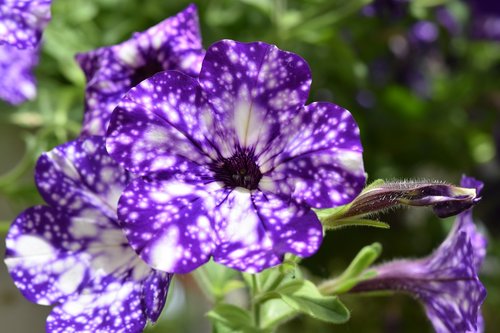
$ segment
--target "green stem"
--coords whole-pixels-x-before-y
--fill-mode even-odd
[[[260,303],[256,298],[256,294],[257,296],[260,292],[260,288],[258,280],[256,275],[254,273],[251,278],[252,282],[252,289],[253,293],[252,298],[252,309],[255,327],[260,329]]]

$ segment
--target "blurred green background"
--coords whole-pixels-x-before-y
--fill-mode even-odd
[[[408,4],[400,4],[396,1],[379,0],[375,7],[366,7],[367,0],[214,0],[194,2],[198,5],[204,46],[225,38],[243,41],[265,41],[301,55],[312,68],[313,82],[309,102],[320,100],[331,101],[350,110],[360,126],[364,151],[365,166],[370,179],[437,179],[457,184],[463,172],[486,182],[482,201],[475,209],[476,220],[489,239],[488,256],[480,276],[488,290],[488,297],[483,307],[487,332],[495,332],[500,323],[497,313],[500,306],[500,227],[496,217],[500,212],[500,155],[500,42],[471,39],[474,16],[467,2],[455,0],[415,0]],[[134,31],[142,31],[185,8],[189,1],[127,0],[54,0],[53,18],[45,33],[42,56],[36,72],[38,80],[38,98],[17,108],[0,103],[0,211],[2,252],[7,223],[24,209],[41,201],[33,184],[33,165],[39,154],[78,135],[83,112],[84,78],[73,57],[77,53],[127,40]],[[391,230],[353,228],[329,233],[320,252],[303,263],[314,278],[319,281],[342,271],[361,247],[378,240],[384,246],[383,259],[426,256],[443,240],[454,218],[439,221],[427,209],[411,209],[384,215],[383,219],[391,224]],[[349,296],[342,298],[352,310],[352,319],[346,325],[333,326],[300,317],[281,328],[278,332],[433,332],[420,305],[409,297],[399,295],[392,297],[366,298]],[[169,296],[169,304],[158,325],[148,332],[210,332],[209,322],[203,315],[211,306],[189,276],[178,276]],[[2,331],[19,333],[41,331],[49,309],[31,304],[21,297],[2,266],[0,272],[0,319]],[[453,26],[443,17],[443,13],[450,15]]]

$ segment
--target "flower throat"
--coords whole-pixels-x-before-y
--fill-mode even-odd
[[[237,187],[243,187],[250,190],[257,189],[259,182],[262,177],[262,174],[257,164],[253,152],[239,151],[229,158],[222,158],[211,166],[211,169],[214,173],[214,179],[224,183],[226,187],[236,188]]]

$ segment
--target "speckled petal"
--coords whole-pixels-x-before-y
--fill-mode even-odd
[[[50,8],[51,0],[27,0],[23,1],[15,0],[5,0],[0,2],[0,45],[9,45],[14,46],[20,49],[32,48],[38,45],[43,30],[50,19]]]
[[[59,213],[51,208],[43,206],[36,206],[25,211],[14,221],[6,238],[6,256],[5,263],[17,287],[27,299],[38,304],[49,305],[76,292],[88,282],[89,276],[87,272],[90,257],[85,253],[81,253],[80,248],[89,244],[73,237],[80,233],[92,234],[98,232],[98,228],[82,228],[82,224],[76,218],[72,223],[70,217]],[[67,247],[62,246],[67,243]]]
[[[470,212],[466,212],[461,214],[447,238],[432,255],[420,260],[398,260],[370,268],[378,273],[375,278],[361,282],[351,290],[357,292],[363,291],[388,290],[410,293],[423,302],[428,317],[437,333],[447,333],[466,332],[481,333],[481,319],[480,308],[486,296],[486,290],[478,277],[478,266],[483,258],[478,258],[485,249],[478,250],[472,243],[475,235],[470,234],[471,228],[467,225],[469,221],[462,220],[462,215]]]
[[[37,170],[37,183],[47,201],[54,207],[36,206],[22,213],[13,223],[7,237],[7,250],[5,262],[14,281],[23,294],[32,301],[41,304],[59,303],[47,320],[47,332],[142,332],[147,320],[156,321],[164,305],[171,274],[154,271],[142,261],[128,244],[123,232],[119,227],[116,215],[117,200],[130,176],[105,154],[103,138],[93,137],[83,140],[77,140],[56,148],[40,157]]]
[[[214,260],[229,267],[252,273],[258,272],[281,263],[285,253],[292,253],[302,257],[310,256],[318,250],[322,240],[322,226],[314,213],[309,209],[270,194],[265,194],[258,192],[251,193],[243,189],[236,189],[229,194],[223,203],[217,206],[215,213],[215,230],[218,242],[214,255]]]
[[[202,48],[196,5],[191,5],[173,17],[167,19],[143,32],[135,33],[132,38],[120,44],[101,48],[85,53],[78,54],[76,58],[87,78],[86,103],[82,135],[104,135],[112,112],[120,100],[127,91],[145,79],[161,71],[168,70],[178,70],[192,76],[197,76],[200,70],[204,52]]]
[[[96,218],[95,223],[115,223],[111,221],[116,218],[116,206],[122,191],[131,178],[130,174],[118,166],[116,162],[107,154],[103,137],[91,137],[84,140],[73,141],[55,148],[51,151],[43,154],[39,159],[36,166],[35,179],[41,195],[49,205],[72,213]]]
[[[210,108],[202,95],[201,89],[196,81],[188,76],[176,71],[167,71],[154,76],[131,90],[113,113],[108,131],[106,142],[108,152],[124,167],[136,174],[143,175],[157,171],[165,170],[178,163],[178,158],[191,160],[198,164],[208,163],[210,158],[206,151],[212,150],[207,132],[206,125],[202,116],[205,113],[210,113]]]
[[[165,305],[166,300],[169,287],[173,275],[168,273],[154,270],[151,270],[151,272],[145,280],[142,287],[143,300],[145,304],[146,314],[150,321],[154,323],[158,320]]]
[[[260,42],[242,43],[229,40],[223,40],[212,45],[207,51],[200,74],[199,80],[210,101],[218,113],[218,120],[225,128],[225,134],[218,143],[219,147],[227,146],[230,150],[221,152],[224,157],[232,156],[235,147],[248,148],[255,148],[257,156],[282,130],[282,120],[293,116],[300,107],[304,105],[308,95],[311,81],[310,69],[306,62],[296,54],[280,50],[276,46]]]
[[[426,312],[437,333],[472,332],[477,332],[477,320],[481,306],[486,296],[486,290],[477,276],[474,250],[466,231],[458,231],[453,237],[448,239],[435,253],[428,261],[427,266],[431,273],[432,279],[437,281],[431,290],[427,287],[428,282],[423,281],[415,288],[417,296],[424,301]]]
[[[486,255],[486,251],[488,244],[486,237],[478,231],[473,219],[472,212],[472,208],[458,215],[454,228],[457,230],[464,230],[468,235],[470,239],[474,254],[473,260],[477,271],[479,271]],[[475,188],[478,198],[484,186],[484,183],[471,177],[463,175],[461,182],[461,186],[469,188]]]
[[[143,332],[146,322],[146,314],[142,311],[141,296],[141,284],[128,281],[121,283],[112,280],[110,281],[104,281],[98,286],[89,290],[84,290],[80,295],[69,300],[63,304],[55,307],[47,319],[46,327],[47,333],[91,333],[98,332],[129,333],[138,333]]]
[[[38,48],[18,49],[16,47],[7,45],[0,45],[0,99],[4,100],[14,105],[17,105],[28,100],[34,99],[36,95],[36,81],[32,71],[38,63]]]
[[[332,207],[348,203],[356,197],[362,189],[366,181],[362,157],[362,148],[359,135],[359,128],[348,111],[336,105],[329,103],[314,103],[303,108],[293,117],[287,120],[283,120],[284,130],[273,142],[271,147],[264,152],[259,158],[264,177],[261,183],[262,188],[272,192],[290,195],[296,200],[305,202],[309,205],[316,208],[323,208]]]
[[[163,271],[177,273],[187,273],[207,262],[214,247],[212,225],[209,215],[216,205],[219,196],[223,194],[220,186],[215,183],[208,185],[192,171],[187,175],[164,176],[160,179],[136,179],[127,187],[119,201],[118,215],[130,244],[134,248],[144,261],[154,268]]]

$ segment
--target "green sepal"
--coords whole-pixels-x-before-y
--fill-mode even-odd
[[[324,224],[325,229],[330,230],[339,229],[347,227],[359,226],[370,227],[385,229],[390,229],[390,225],[384,222],[378,220],[366,219],[342,219],[340,220],[334,220]]]
[[[364,218],[361,216],[352,218],[343,218],[344,213],[348,212],[352,205],[352,201],[351,203],[341,206],[333,208],[314,210],[326,230],[340,229],[346,227],[357,226],[372,227],[385,229],[389,229],[390,225],[384,222],[376,220]],[[385,183],[384,179],[377,179],[365,187],[360,194],[361,195],[372,189]]]

